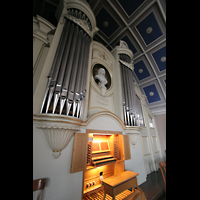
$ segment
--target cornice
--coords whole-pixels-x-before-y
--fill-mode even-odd
[[[83,122],[82,120],[78,119],[73,117],[67,116],[56,114],[46,114],[42,113],[40,114],[33,114],[33,122],[38,122],[36,123],[40,122],[39,123],[41,122],[46,123],[60,123],[64,125],[65,126],[67,124],[71,124],[71,126],[81,126]]]
[[[118,54],[125,54],[129,56],[131,60],[133,60],[133,56],[134,58],[132,51],[129,49],[118,46],[115,47],[118,52]],[[113,51],[114,51],[114,50],[113,49]]]
[[[36,17],[37,21],[41,23],[49,28],[49,30],[54,30],[57,28],[55,26],[48,21],[42,17],[38,15],[36,15]],[[35,21],[35,20],[34,19],[34,21]]]
[[[50,42],[48,38],[48,34],[53,33],[54,33],[56,29],[57,28],[50,23],[50,22],[38,15],[35,16],[37,17],[33,17],[33,24],[36,24],[37,25],[37,29],[36,30],[32,30],[34,31],[33,34],[33,38],[36,39],[37,39],[43,43],[47,46],[50,45]]]
[[[131,133],[129,134],[133,133],[137,133],[138,132],[139,133],[142,129],[142,127],[136,126],[126,126],[124,130],[126,133]]]
[[[70,116],[66,116],[57,114],[43,114],[45,113],[37,114],[33,114],[33,122],[38,123],[46,123],[46,125],[47,127],[49,123],[51,127],[58,123],[60,124],[56,126],[60,126],[65,127],[66,125],[70,125],[72,127],[85,127],[96,118],[100,117],[101,116],[105,116],[110,117],[116,121],[122,128],[126,133],[130,133],[132,132],[139,133],[142,129],[142,127],[136,126],[125,126],[123,121],[115,114],[111,112],[107,111],[102,111],[97,113],[96,113],[88,117],[86,121],[83,121],[80,119],[75,118]],[[53,125],[51,125],[52,123]]]
[[[40,40],[40,41],[48,46],[49,44],[49,40],[45,39],[37,34],[33,33],[33,38]]]

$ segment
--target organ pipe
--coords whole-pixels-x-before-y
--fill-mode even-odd
[[[65,109],[64,114],[69,115],[75,116],[76,112],[76,117],[80,117],[79,111],[83,109],[83,102],[81,102],[84,98],[85,87],[87,75],[87,73],[89,50],[91,39],[85,31],[78,25],[69,19],[67,18],[65,22],[58,46],[56,52],[52,65],[51,69],[49,73],[47,86],[42,105],[41,110],[42,113],[53,113],[53,115],[58,108],[59,110],[59,114],[63,114],[64,107]],[[79,17],[81,17],[80,15],[84,13],[79,12]],[[72,106],[72,112],[70,112]]]
[[[135,101],[136,99],[135,94],[134,83],[132,77],[132,69],[130,69],[131,61],[130,57],[128,55],[124,54],[119,54],[120,64],[121,73],[122,83],[122,93],[123,103],[124,121],[125,125],[132,126],[136,126],[136,119],[137,115],[136,114]]]
[[[83,111],[84,99],[86,90],[85,86],[86,86],[87,68],[88,64],[88,53],[86,52],[89,52],[90,43],[91,39],[87,36],[86,41],[86,48],[84,58],[85,58],[84,61],[83,76],[80,87],[80,92],[81,98],[83,98],[81,103],[80,101],[81,106],[80,104],[80,117],[82,118]],[[78,112],[77,113],[78,115]]]
[[[122,64],[120,64],[121,73],[122,85],[122,89],[123,87],[122,92],[122,96],[123,100],[122,98],[123,103],[124,117],[124,121],[125,125],[127,125],[126,121],[127,123],[126,112],[126,104],[127,100],[125,90],[125,85],[124,70],[124,66],[123,68]]]

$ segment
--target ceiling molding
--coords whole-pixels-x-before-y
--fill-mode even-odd
[[[156,110],[151,109],[151,112],[155,115],[167,114],[166,113],[166,108],[162,108],[160,109],[154,109]]]

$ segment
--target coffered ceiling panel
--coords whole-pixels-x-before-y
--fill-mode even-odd
[[[149,63],[144,55],[140,57],[135,60],[134,61],[134,74],[136,75],[132,75],[135,77],[136,82],[140,84],[144,82],[145,81],[151,80],[151,79],[155,77],[154,73],[152,69],[149,64]]]
[[[166,59],[166,46],[163,47],[152,54],[154,60],[160,72],[164,70],[166,70],[166,61],[165,63]]]
[[[161,44],[156,46],[156,47],[147,52],[146,55],[148,58],[153,70],[157,77],[158,76],[165,75],[166,73],[166,42],[165,42]]]
[[[131,27],[130,27],[133,32],[134,36],[138,38],[139,42],[142,46],[142,48],[146,51],[153,47],[157,44],[163,41],[166,37],[166,29],[164,20],[159,10],[159,6],[156,0],[153,5],[152,3],[151,6],[136,20],[132,23]]]
[[[145,87],[143,87],[143,89],[145,93],[145,94],[147,97],[148,102],[151,103],[158,101],[162,100],[161,99],[157,90],[155,84],[150,84],[152,85],[149,85]]]
[[[148,82],[144,83],[139,86],[140,90],[143,94],[147,96],[146,101],[146,102],[148,106],[151,110],[155,110],[158,111],[158,109],[164,109],[166,105],[165,97],[164,96],[158,80],[156,79],[155,79]]]
[[[97,27],[109,38],[119,27],[119,25],[115,20],[109,13],[106,8],[102,7],[98,13],[96,17]]]
[[[149,15],[144,18],[136,27],[136,29],[139,33],[141,38],[142,38],[145,43],[146,47],[148,45],[163,35],[163,34],[160,28],[153,12],[153,10]]]
[[[124,40],[132,51],[134,55],[133,59],[134,67],[133,78],[141,92],[147,96],[146,102],[153,113],[158,114],[165,112],[166,104],[166,0],[80,0],[83,1],[87,1],[94,13],[99,30],[96,34],[93,39],[103,44],[110,51],[118,45],[120,40]],[[33,0],[33,15],[38,14],[45,18],[56,26],[56,18],[53,16],[52,11],[56,13],[58,5],[62,0]]]
[[[143,2],[145,2],[145,0],[130,1],[118,0],[118,1],[121,5],[125,11],[126,13],[129,17],[140,7]]]

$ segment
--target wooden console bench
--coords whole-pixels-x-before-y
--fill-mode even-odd
[[[142,190],[138,187],[137,180],[138,173],[130,171],[124,171],[120,173],[107,178],[102,181],[104,184],[104,198],[105,200],[106,194],[110,195],[113,199],[114,200],[117,195],[125,190],[131,188],[132,186],[132,193],[123,200],[132,198],[133,199],[135,199],[134,197],[138,196],[137,197],[137,199],[145,200],[146,199],[144,194]],[[136,187],[137,189],[134,188]]]

